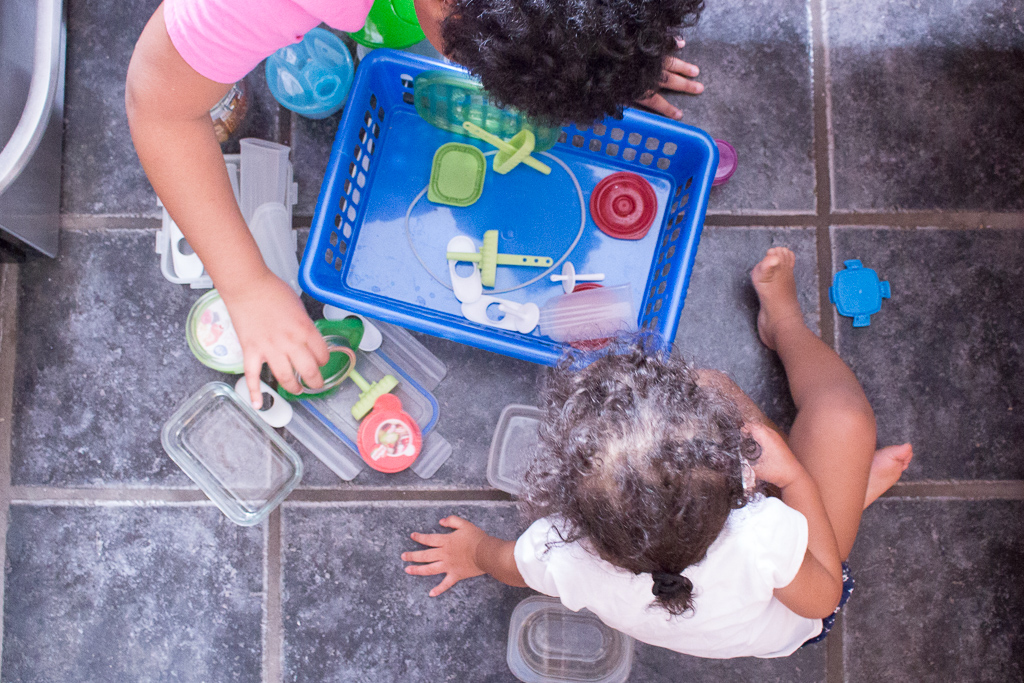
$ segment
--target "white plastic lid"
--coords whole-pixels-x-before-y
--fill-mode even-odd
[[[527,683],[560,683],[569,681],[592,683],[622,683],[627,680],[632,666],[633,650],[633,639],[607,626],[596,616],[585,609],[575,613],[563,606],[559,600],[543,596],[534,596],[521,601],[514,610],[511,618],[507,651],[507,662],[511,671],[518,679]]]
[[[544,413],[540,408],[524,405],[512,404],[505,407],[500,415],[491,445],[486,475],[489,483],[496,488],[512,494],[518,494],[522,486],[523,477],[531,460],[535,455],[538,442],[538,429]]]

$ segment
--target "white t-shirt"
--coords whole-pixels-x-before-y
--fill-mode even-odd
[[[822,620],[800,617],[774,597],[773,590],[791,583],[803,562],[808,542],[807,518],[778,499],[762,497],[731,513],[722,532],[710,547],[704,560],[682,572],[694,585],[694,611],[677,618],[654,604],[651,574],[635,574],[612,565],[584,548],[581,543],[561,544],[555,528],[558,519],[546,518],[536,521],[515,543],[515,562],[526,583],[539,592],[561,599],[565,606],[574,611],[586,607],[609,626],[643,642],[695,656],[711,658],[756,657],[779,657],[789,655],[822,630]]]

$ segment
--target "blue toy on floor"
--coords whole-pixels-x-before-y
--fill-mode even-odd
[[[861,261],[855,259],[844,261],[845,270],[836,273],[829,291],[829,300],[835,305],[840,315],[853,318],[853,327],[864,327],[870,325],[870,316],[880,311],[882,299],[891,298],[891,289],[888,281],[880,281],[876,272],[872,269],[863,267]]]

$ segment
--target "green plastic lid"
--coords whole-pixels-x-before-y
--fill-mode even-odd
[[[229,316],[226,306],[215,288],[198,299],[191,309],[186,322],[186,335],[189,348],[200,362],[214,370],[231,374],[241,374],[244,370],[242,348]]]
[[[384,47],[398,49],[406,48],[426,39],[417,19],[413,0],[375,0],[361,30],[347,34],[356,42],[364,46],[372,48]]]
[[[482,193],[487,164],[483,153],[474,146],[462,143],[448,143],[438,148],[434,156],[427,196],[431,202],[440,203],[462,207],[469,206],[478,200]]]
[[[541,152],[550,149],[557,141],[561,129],[542,125],[513,108],[503,108],[490,101],[490,97],[479,82],[471,77],[448,71],[423,71],[414,78],[414,104],[419,115],[433,125],[444,130],[464,135],[463,123],[468,121],[503,139],[511,138],[522,130],[530,130],[535,136],[534,151]]]

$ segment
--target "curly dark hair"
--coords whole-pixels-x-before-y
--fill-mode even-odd
[[[658,89],[661,78],[663,59],[676,49],[675,37],[680,29],[695,25],[703,8],[703,0],[450,0],[440,33],[448,56],[468,68],[497,100],[549,124],[588,123],[613,114]]]
[[[750,498],[743,485],[742,462],[757,460],[761,449],[755,440],[741,430],[744,421],[735,403],[714,389],[699,385],[696,369],[642,339],[617,342],[612,349],[581,369],[578,357],[566,359],[547,376],[543,393],[546,416],[541,426],[539,451],[525,478],[524,510],[532,519],[552,515],[565,520],[555,525],[564,543],[580,542],[611,564],[633,572],[653,574],[655,603],[677,616],[693,608],[693,585],[680,572],[701,560],[722,529],[730,512],[744,506]]]

